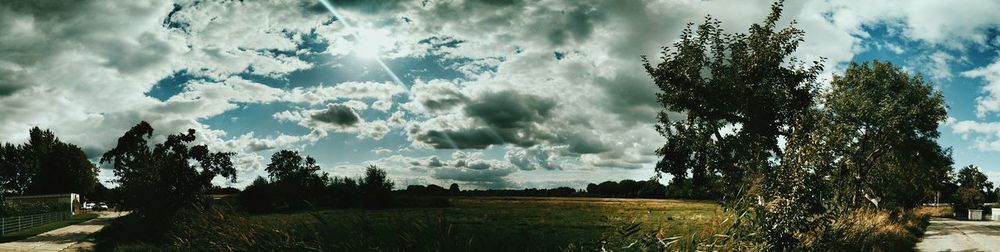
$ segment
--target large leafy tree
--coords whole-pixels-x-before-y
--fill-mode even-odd
[[[235,181],[236,172],[231,161],[233,153],[211,152],[206,145],[189,146],[195,139],[195,132],[192,128],[185,133],[168,135],[164,142],[153,145],[148,142],[153,133],[153,128],[144,121],[134,126],[118,139],[117,146],[104,154],[100,162],[111,164],[116,177],[113,181],[118,184],[121,195],[121,203],[123,207],[134,210],[134,214],[153,220],[169,221],[168,216],[180,208],[205,207],[209,202],[206,192],[212,186],[211,181],[218,176]]]
[[[665,157],[657,166],[658,171],[671,173],[675,178],[684,178],[690,170],[697,187],[707,183],[708,174],[720,174],[725,183],[730,201],[738,197],[755,177],[770,173],[783,154],[778,138],[788,136],[792,125],[803,111],[810,109],[814,103],[816,75],[822,70],[822,64],[815,62],[808,65],[790,56],[803,40],[803,31],[793,27],[777,28],[782,6],[777,2],[772,8],[772,13],[760,24],[753,24],[747,33],[724,33],[718,21],[710,18],[693,30],[690,24],[683,32],[679,41],[663,50],[661,63],[655,65],[644,58],[645,68],[660,90],[656,98],[667,110],[684,113],[684,118],[671,119],[665,111],[660,113],[657,129],[668,140],[657,152]]]
[[[835,196],[839,202],[851,205],[868,204],[892,207],[911,207],[925,199],[929,192],[936,191],[947,179],[952,163],[949,150],[941,148],[936,141],[939,135],[938,124],[948,116],[941,92],[937,91],[919,75],[912,76],[888,62],[874,61],[870,63],[852,63],[843,75],[834,76],[831,90],[825,97],[825,111],[830,123],[827,139],[839,157],[830,175],[837,183],[838,190]]]
[[[294,181],[300,183],[304,183],[306,179],[316,174],[321,168],[316,164],[316,160],[309,156],[303,157],[296,151],[286,150],[282,150],[273,154],[271,158],[271,162],[265,169],[269,174],[272,181]]]
[[[710,188],[714,180],[721,180],[723,203],[753,219],[747,233],[755,235],[780,250],[794,246],[796,242],[795,233],[812,227],[817,221],[810,215],[822,211],[822,205],[810,190],[809,172],[799,170],[802,166],[783,165],[784,151],[779,139],[791,137],[805,114],[814,110],[817,74],[824,68],[820,62],[804,63],[791,56],[803,40],[804,32],[792,26],[777,28],[783,4],[778,1],[762,24],[753,24],[746,33],[725,33],[717,20],[709,18],[695,29],[690,25],[682,33],[679,41],[663,49],[661,62],[655,65],[644,57],[645,69],[660,90],[656,98],[666,108],[658,116],[657,130],[668,140],[657,152],[663,156],[655,170],[672,174],[676,185],[690,173],[693,195]],[[675,111],[684,114],[683,118],[671,118],[666,111]]]

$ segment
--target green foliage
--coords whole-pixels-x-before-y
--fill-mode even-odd
[[[0,217],[5,217],[27,215],[66,211],[68,210],[67,203],[59,202],[55,200],[15,200],[17,201],[8,200],[0,204]]]
[[[710,18],[696,28],[685,28],[679,41],[664,49],[661,63],[654,65],[644,58],[645,67],[659,89],[658,100],[666,109],[660,114],[657,129],[668,140],[657,152],[664,157],[656,166],[656,171],[672,174],[671,193],[695,197],[717,196],[741,220],[725,231],[749,234],[742,242],[765,244],[776,251],[802,247],[803,235],[824,230],[845,213],[872,202],[874,207],[911,207],[928,198],[931,192],[944,190],[951,164],[950,151],[937,145],[938,124],[946,118],[946,108],[941,94],[919,76],[912,77],[892,64],[880,62],[851,64],[843,76],[834,76],[829,92],[820,94],[815,81],[823,67],[819,61],[808,65],[790,56],[802,41],[804,32],[792,26],[780,29],[776,27],[783,7],[779,0],[762,24],[752,24],[747,34],[723,32],[718,21]],[[683,113],[679,118],[671,118],[667,111]]]
[[[928,192],[939,190],[946,180],[952,164],[950,150],[941,148],[936,141],[939,134],[937,130],[938,124],[946,118],[946,106],[941,93],[935,90],[918,75],[912,77],[898,67],[886,62],[875,61],[870,63],[852,63],[843,76],[834,76],[831,91],[825,96],[826,102],[825,115],[830,121],[824,144],[832,146],[838,158],[828,175],[838,182],[836,196],[840,202],[851,205],[871,202],[883,207],[912,207],[925,198]]]
[[[132,128],[119,138],[117,146],[103,155],[101,162],[111,164],[116,177],[114,181],[119,184],[120,206],[134,211],[129,215],[137,224],[128,226],[125,232],[133,232],[143,235],[142,239],[155,239],[168,229],[177,211],[184,209],[202,209],[210,203],[210,199],[205,192],[212,187],[211,181],[218,175],[235,181],[235,169],[230,159],[233,153],[210,152],[205,145],[187,146],[196,139],[193,128],[185,133],[167,136],[165,142],[151,145],[146,141],[152,136],[153,128],[147,123],[143,121]]]
[[[986,200],[986,195],[990,194],[993,190],[993,186],[992,182],[989,182],[987,176],[980,171],[979,168],[973,165],[969,165],[959,170],[956,179],[959,186],[956,197],[955,207],[958,209],[974,209],[982,207],[982,205]]]
[[[757,235],[778,250],[793,247],[796,242],[793,234],[808,228],[817,221],[812,216],[824,211],[810,184],[816,180],[806,167],[785,162],[785,151],[779,143],[779,138],[792,138],[797,126],[803,125],[804,116],[814,109],[816,90],[816,76],[823,68],[819,61],[808,65],[790,56],[803,40],[804,32],[792,26],[778,29],[777,25],[782,9],[782,2],[772,4],[772,11],[762,24],[752,24],[747,33],[723,33],[719,21],[709,18],[694,30],[689,26],[674,45],[663,50],[662,63],[654,65],[644,58],[645,68],[659,88],[658,101],[668,110],[684,113],[684,119],[672,119],[665,111],[660,113],[657,129],[668,141],[657,152],[665,157],[657,164],[656,171],[673,174],[676,183],[684,182],[689,170],[692,175],[691,188],[693,193],[717,190],[710,187],[715,179],[721,181],[721,195],[727,206],[739,212],[746,211],[749,225],[766,227]]]

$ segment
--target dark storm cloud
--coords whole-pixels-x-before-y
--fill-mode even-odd
[[[633,74],[627,74],[621,73],[616,75],[612,78],[598,78],[594,83],[605,91],[605,108],[610,112],[615,114],[624,122],[630,123],[655,121],[656,115],[661,107],[657,104],[656,94],[659,91],[646,74],[639,71],[629,71]]]
[[[611,149],[598,139],[591,135],[587,134],[562,134],[557,142],[569,145],[568,151],[575,154],[587,154],[602,153]]]
[[[515,171],[515,169],[506,168],[502,169],[483,169],[479,170],[460,168],[443,168],[439,169],[435,169],[433,174],[430,175],[435,179],[450,180],[468,183],[491,189],[506,188],[512,187],[514,185],[505,177],[507,176]]]
[[[437,156],[433,156],[428,162],[427,166],[430,167],[440,167],[444,166],[444,165]]]
[[[360,120],[357,114],[355,114],[351,108],[345,105],[339,104],[335,105],[330,105],[327,110],[322,111],[312,115],[311,118],[317,121],[328,123],[340,126],[352,126],[358,123]]]
[[[13,94],[18,91],[24,88],[23,86],[16,85],[11,82],[5,82],[4,83],[2,79],[0,79],[0,97],[8,96]],[[1,75],[4,72],[0,72]]]
[[[417,140],[429,144],[435,148],[440,149],[483,149],[491,145],[500,144],[504,143],[503,139],[492,133],[486,128],[480,128],[478,129],[444,130],[440,131],[436,130],[432,130],[417,136]]]
[[[529,94],[521,94],[510,90],[493,93],[488,93],[484,95],[477,100],[469,104],[465,108],[465,112],[467,116],[480,119],[488,125],[493,127],[506,129],[517,128],[524,128],[528,127],[533,123],[543,122],[550,114],[556,105],[555,101],[538,96]]]
[[[441,89],[437,91],[434,98],[428,98],[422,101],[422,105],[428,109],[436,111],[451,109],[452,108],[465,103],[469,101],[469,98],[463,94],[454,90],[446,89]]]
[[[565,14],[563,21],[565,24],[560,28],[555,29],[549,32],[548,37],[549,41],[552,45],[559,46],[565,45],[570,39],[581,43],[589,40],[594,29],[595,23],[604,21],[604,17],[603,12],[597,11],[597,9],[588,5],[580,5],[573,10]]]

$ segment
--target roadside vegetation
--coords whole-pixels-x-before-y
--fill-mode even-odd
[[[689,24],[677,42],[665,48],[657,63],[644,58],[645,68],[659,89],[658,100],[665,107],[656,129],[668,140],[658,151],[663,157],[655,169],[672,175],[671,188],[682,188],[694,198],[718,198],[726,212],[717,223],[699,233],[677,238],[675,244],[667,245],[660,234],[623,237],[620,244],[642,243],[646,249],[714,250],[897,251],[911,249],[926,226],[928,216],[915,213],[912,209],[924,202],[930,202],[953,181],[951,151],[937,144],[939,124],[946,119],[947,109],[941,93],[919,75],[912,75],[889,62],[850,62],[845,72],[833,75],[829,88],[821,88],[817,77],[825,70],[822,59],[805,62],[793,56],[805,34],[794,23],[779,28],[783,4],[779,0],[762,23],[751,25],[745,34],[723,31],[720,21],[708,17],[699,25]]]

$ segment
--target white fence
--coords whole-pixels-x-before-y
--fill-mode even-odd
[[[70,217],[71,213],[64,211],[57,212],[54,212],[30,215],[14,216],[4,218],[0,218],[0,235],[33,227],[50,223],[57,221],[64,220]]]

